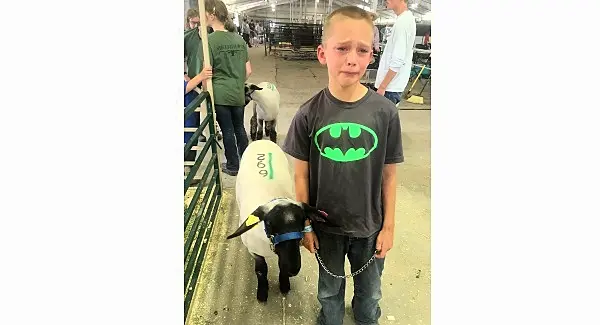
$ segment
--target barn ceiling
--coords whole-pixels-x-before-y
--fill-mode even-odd
[[[289,15],[289,11],[290,1],[297,7],[301,0],[224,0],[231,12],[236,12],[244,13],[250,16],[259,12],[263,12],[271,17],[276,15],[271,9],[274,4],[278,16],[282,13]],[[325,8],[329,2],[334,9],[342,6],[351,5],[364,6],[364,8],[370,8],[373,1],[378,1],[377,10],[377,15],[383,19],[392,19],[396,16],[390,10],[386,9],[385,0],[307,0],[302,0],[303,7],[307,7],[307,12],[312,14],[314,11],[315,1],[317,1],[320,8]],[[431,0],[409,0],[409,8],[416,17],[426,20],[431,20],[427,14],[431,12]]]

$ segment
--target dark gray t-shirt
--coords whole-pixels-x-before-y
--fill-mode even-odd
[[[283,147],[284,151],[295,158],[309,162],[309,203],[328,213],[330,218],[340,224],[341,228],[319,227],[325,232],[356,237],[369,237],[381,229],[383,220],[382,183],[384,165],[404,162],[400,123],[397,109],[392,102],[369,89],[366,95],[357,102],[350,103],[337,100],[326,88],[318,93],[300,107],[293,119]]]

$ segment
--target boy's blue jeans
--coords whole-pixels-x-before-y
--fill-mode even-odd
[[[325,266],[333,273],[337,275],[344,275],[344,267],[345,257],[347,254],[351,267],[351,272],[355,272],[360,268],[372,257],[376,247],[377,233],[367,238],[356,238],[325,233],[315,230],[319,243],[318,252]],[[352,308],[357,325],[377,325],[381,312],[378,301],[382,298],[381,287],[381,277],[384,265],[384,259],[376,259],[361,273],[354,277],[354,296],[352,300]],[[332,277],[319,264],[318,299],[322,307],[317,318],[317,325],[342,325],[345,311],[345,292],[346,280]]]

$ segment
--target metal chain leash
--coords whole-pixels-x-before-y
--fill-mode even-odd
[[[330,270],[326,268],[319,255],[318,251],[314,251],[317,257],[319,263],[327,273],[335,278],[348,278],[353,277],[361,273],[375,260],[377,252],[377,250],[376,250],[373,255],[367,262],[367,263],[358,270],[354,272],[349,275],[344,275],[342,276],[333,274]]]

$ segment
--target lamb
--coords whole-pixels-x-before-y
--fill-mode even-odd
[[[252,84],[245,84],[245,101],[246,105],[251,101],[253,101],[253,113],[250,124],[250,134],[253,141],[262,139],[263,135],[263,120],[264,122],[264,133],[271,141],[276,142],[277,136],[276,128],[277,120],[277,116],[279,111],[280,99],[280,95],[274,84],[267,82],[262,82],[256,85]]]
[[[258,280],[257,299],[262,302],[266,302],[268,297],[267,263],[264,257],[278,257],[280,291],[285,294],[291,290],[289,278],[297,275],[301,267],[300,244],[305,226],[305,220],[309,219],[313,223],[319,222],[336,227],[337,225],[329,221],[326,214],[307,204],[290,199],[293,194],[293,178],[290,171],[286,155],[277,144],[268,140],[259,140],[250,143],[242,156],[236,183],[236,199],[240,214],[240,227],[226,239],[230,239],[241,235],[241,240],[255,260],[255,272]]]

